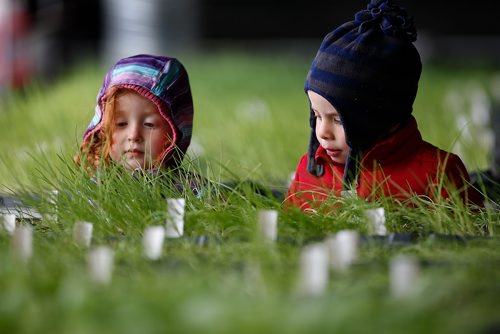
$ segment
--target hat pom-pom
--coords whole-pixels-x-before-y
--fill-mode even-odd
[[[359,32],[362,33],[375,26],[378,25],[385,35],[401,38],[411,42],[415,41],[417,36],[416,29],[413,22],[413,18],[409,17],[405,9],[392,3],[392,0],[373,0],[368,4],[367,9],[362,10],[355,14],[355,22],[359,24]]]

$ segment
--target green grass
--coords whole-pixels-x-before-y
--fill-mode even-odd
[[[490,210],[471,210],[453,201],[425,204],[418,208],[403,207],[386,201],[369,203],[356,199],[332,199],[323,209],[339,204],[337,210],[320,210],[315,215],[282,209],[280,200],[256,194],[245,180],[256,180],[263,184],[283,187],[307,145],[308,131],[308,104],[302,88],[309,60],[287,57],[247,56],[240,54],[199,57],[189,56],[183,61],[189,71],[195,103],[194,137],[205,150],[199,159],[187,158],[184,167],[205,175],[213,182],[202,195],[179,191],[160,178],[149,176],[134,178],[112,169],[101,175],[97,184],[71,162],[83,132],[93,113],[94,100],[104,71],[90,64],[79,68],[51,86],[33,86],[23,95],[14,95],[3,105],[0,114],[0,182],[5,192],[14,192],[38,210],[44,218],[40,221],[21,221],[34,227],[34,256],[25,264],[12,255],[10,236],[0,229],[0,333],[157,333],[169,332],[246,333],[360,332],[431,333],[474,333],[497,329],[500,291],[500,258],[498,247],[499,211]],[[444,100],[450,90],[466,97],[473,81],[486,87],[491,75],[485,70],[428,68],[423,75],[414,113],[425,138],[446,150],[461,142],[462,157],[470,170],[487,167],[489,149],[460,140],[461,129],[454,127],[456,116],[449,111]],[[300,250],[306,245],[320,241],[342,229],[354,229],[366,237],[361,245],[359,260],[346,272],[331,271],[325,294],[317,297],[303,296],[298,288]],[[166,241],[159,261],[147,261],[142,254],[142,234],[146,226],[164,224],[166,216],[165,198],[186,196],[185,237]],[[115,251],[113,278],[110,286],[97,286],[88,279],[86,264],[87,251],[72,241],[72,226],[79,220],[94,222],[93,246],[106,245]],[[389,292],[388,266],[391,259],[398,254],[415,255],[421,264],[421,275],[411,296],[396,299]],[[386,209],[386,224],[389,231],[414,236],[411,243],[384,243],[370,235],[364,209],[382,206]],[[257,211],[265,207],[279,210],[279,240],[271,245],[263,243],[256,237]],[[49,191],[58,188],[59,194],[53,204]],[[195,241],[201,236],[208,237],[208,244],[200,245]],[[222,182],[232,181],[236,186],[229,190]],[[446,235],[460,236],[446,240]]]
[[[195,146],[203,148],[204,158],[214,163],[220,163],[234,172],[267,182],[284,183],[295,168],[300,156],[306,151],[309,133],[308,120],[308,102],[302,86],[311,60],[283,55],[271,57],[267,56],[222,53],[203,57],[187,56],[181,58],[189,72],[195,106],[194,133]],[[56,154],[70,156],[76,152],[83,133],[93,114],[96,95],[106,70],[87,63],[75,69],[53,85],[35,84],[23,94],[18,94],[0,106],[0,123],[2,127],[0,134],[0,180],[0,186],[16,187],[19,183],[8,170],[16,170],[15,176],[23,180],[27,179],[26,173],[37,167],[29,157],[44,152],[57,164]],[[456,125],[456,119],[463,114],[463,119],[469,121],[467,129],[476,139],[488,131],[470,121],[470,105],[474,94],[479,88],[488,95],[493,74],[488,70],[424,67],[414,111],[424,138],[439,147],[459,153],[470,171],[488,168],[490,159],[488,145],[464,136],[464,128]],[[459,105],[458,110],[453,110],[451,105]]]

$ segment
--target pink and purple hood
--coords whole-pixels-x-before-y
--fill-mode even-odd
[[[91,135],[99,130],[102,124],[105,102],[110,88],[121,88],[132,89],[156,104],[162,116],[170,125],[173,131],[173,140],[171,145],[165,149],[161,156],[164,167],[174,167],[180,164],[191,141],[194,110],[188,75],[184,67],[177,59],[168,57],[142,54],[133,56],[119,60],[109,71],[98,94],[94,117],[85,132],[83,139],[84,143]]]

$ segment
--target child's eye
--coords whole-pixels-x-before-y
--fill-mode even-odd
[[[149,122],[145,122],[144,125],[145,127],[149,128],[153,128],[155,127],[154,123]]]
[[[340,125],[342,124],[342,122],[340,118],[334,118],[334,123]]]
[[[127,124],[127,122],[125,122],[121,121],[123,122],[118,122],[115,124],[117,128],[118,127],[125,127]]]

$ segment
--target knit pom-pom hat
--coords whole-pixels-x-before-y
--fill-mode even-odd
[[[410,117],[414,100],[416,96],[422,66],[419,54],[413,43],[416,39],[416,30],[413,24],[413,19],[408,16],[406,11],[389,0],[372,0],[365,9],[356,13],[353,21],[347,22],[328,34],[324,39],[311,65],[304,88],[306,93],[310,90],[316,92],[330,102],[340,115],[345,132],[347,143],[351,149],[344,176],[344,183],[349,184],[356,173],[357,160],[361,153],[371,147],[396,125],[404,122]],[[308,151],[308,172],[319,177],[323,174],[323,166],[315,162],[315,155],[319,145],[315,132],[316,121],[312,109],[310,115],[311,136]]]
[[[193,105],[188,76],[184,67],[177,59],[168,57],[143,54],[129,57],[120,60],[108,71],[98,95],[95,110],[95,114],[84,134],[83,142],[85,143],[90,136],[101,128],[105,110],[105,104],[108,98],[108,94],[115,89],[123,88],[132,90],[149,99],[156,105],[161,115],[171,127],[172,133],[172,142],[170,146],[166,147],[159,158],[165,167],[175,167],[180,163],[190,143],[192,134],[193,116]]]

